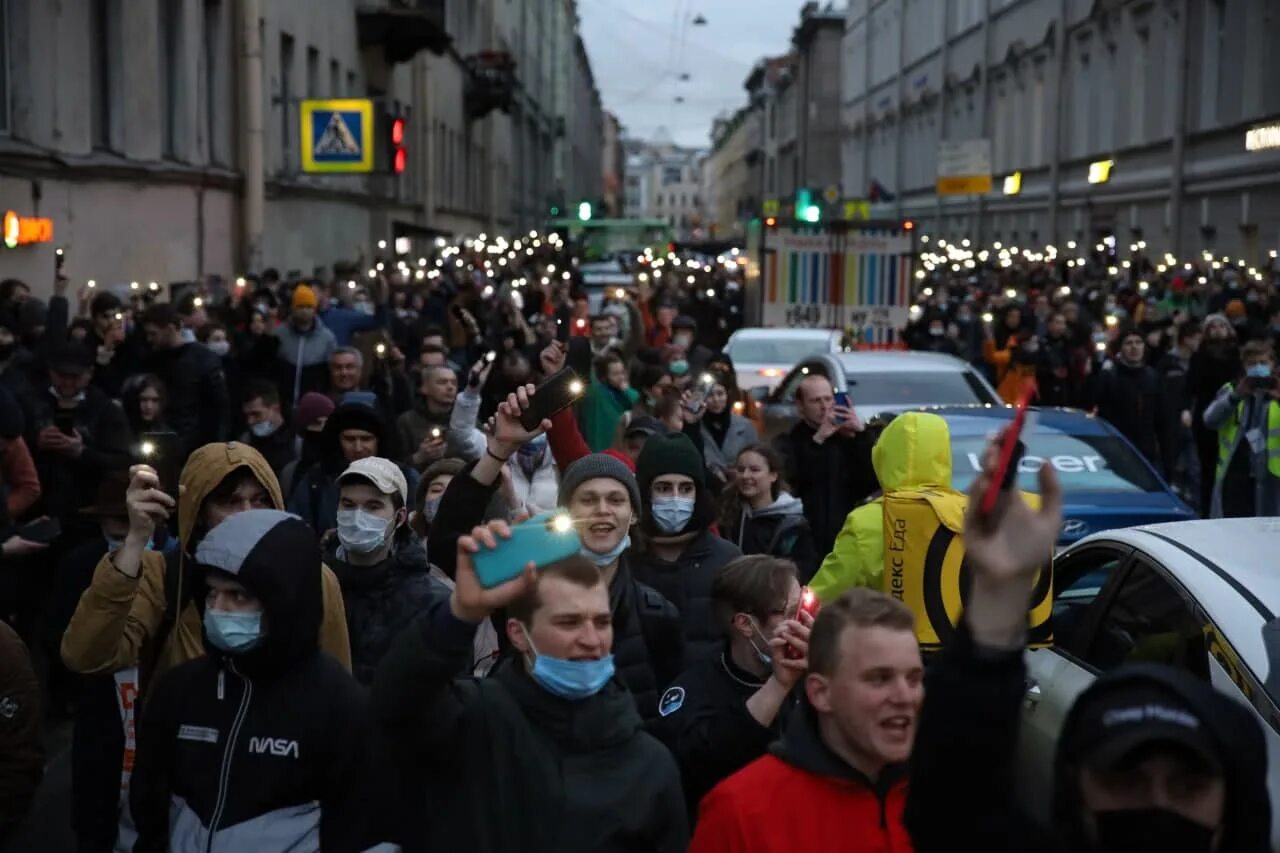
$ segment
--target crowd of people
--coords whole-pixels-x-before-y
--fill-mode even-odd
[[[865,425],[817,373],[798,384],[795,427],[770,437],[721,346],[741,315],[742,281],[732,266],[670,256],[594,301],[582,286],[573,249],[557,236],[439,246],[431,257],[334,270],[329,282],[264,275],[202,285],[161,302],[146,288],[71,290],[61,277],[46,303],[20,280],[0,282],[0,842],[29,846],[42,830],[27,816],[46,762],[44,728],[71,721],[71,822],[79,851],[288,850],[696,851],[1046,849],[1264,851],[1271,832],[1261,734],[1252,716],[1210,689],[1157,666],[1120,668],[1084,693],[1066,724],[1060,756],[1063,806],[1047,829],[1018,817],[1012,767],[1030,591],[1062,521],[1054,472],[1043,469],[1038,509],[1009,494],[985,517],[951,490],[947,424],[923,411]],[[1139,316],[1137,345],[1119,331],[1115,361],[1077,352],[1092,329],[1032,276],[1025,311],[966,282],[936,283],[911,337],[989,363],[1007,394],[1019,372],[1045,371],[1044,402],[1117,407],[1116,426],[1139,435],[1151,410],[1127,389],[1154,333]],[[956,638],[924,666],[915,613],[887,587],[881,502],[910,490],[942,490],[958,499],[972,585]],[[1138,447],[1163,461],[1167,411],[1187,432],[1200,425],[1226,435],[1215,501],[1238,512],[1237,480],[1260,470],[1236,463],[1236,447],[1253,446],[1262,373],[1250,366],[1198,407],[1190,379],[1172,401],[1167,377],[1151,387],[1153,443]],[[475,565],[528,517],[564,513],[581,544],[575,554],[486,586]],[[1194,310],[1184,306],[1169,358],[1197,377]],[[568,368],[581,380],[573,406],[541,408],[538,386]],[[1196,724],[1153,726],[1125,712],[1134,708]],[[1244,365],[1273,364],[1270,349],[1246,343]],[[1039,334],[1065,361],[1025,357]],[[985,335],[963,318],[1002,310]],[[1176,462],[1196,460],[1189,440]]]
[[[912,348],[957,355],[984,370],[1006,402],[1016,402],[1027,379],[1035,379],[1039,404],[1091,410],[1117,428],[1203,517],[1265,516],[1280,513],[1280,438],[1268,437],[1269,423],[1280,425],[1280,386],[1276,381],[1276,349],[1280,344],[1280,301],[1274,294],[1280,271],[1274,256],[1260,267],[1207,253],[1187,263],[1147,255],[1145,243],[1132,244],[1127,254],[1108,239],[1075,259],[1076,245],[1059,252],[1010,251],[999,244],[981,252],[946,244],[924,253],[920,297],[905,336]]]

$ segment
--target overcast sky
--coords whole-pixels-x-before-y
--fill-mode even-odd
[[[605,109],[617,115],[629,136],[650,139],[663,127],[680,145],[708,146],[711,121],[721,111],[734,111],[747,102],[743,83],[757,58],[786,52],[803,0],[617,0],[578,0],[581,31]],[[707,19],[705,27],[688,24],[699,13]],[[689,74],[689,81],[680,81],[681,74]],[[675,103],[678,95],[684,97],[684,103]]]

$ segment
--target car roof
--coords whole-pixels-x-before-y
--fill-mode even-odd
[[[985,436],[993,430],[993,422],[1005,423],[1013,419],[1016,409],[1013,405],[976,405],[929,407],[925,409],[941,416],[946,420],[953,435],[967,437],[978,435]],[[1115,430],[1109,423],[1088,413],[1075,409],[1051,407],[1031,407],[1037,415],[1035,433],[1056,433],[1077,436],[1106,436],[1115,435]]]
[[[747,338],[806,339],[811,339],[824,341],[840,334],[837,330],[828,329],[792,328],[743,328],[732,333],[731,340]]]
[[[967,362],[948,354],[916,351],[856,351],[829,354],[840,364],[846,375],[861,372],[954,372],[961,373],[971,369]]]

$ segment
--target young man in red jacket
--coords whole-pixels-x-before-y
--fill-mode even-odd
[[[820,849],[834,853],[900,853],[913,849],[901,821],[907,790],[906,767],[923,698],[923,667],[915,636],[913,613],[902,603],[877,591],[854,588],[823,608],[812,629],[809,646],[809,665],[800,706],[790,717],[783,737],[764,755],[718,785],[703,799],[690,853],[783,853],[794,850]]]

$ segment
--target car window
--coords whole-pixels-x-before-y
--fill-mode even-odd
[[[1077,657],[1083,657],[1089,617],[1105,585],[1127,558],[1128,551],[1105,546],[1085,549],[1074,553],[1066,558],[1055,561],[1054,572],[1055,593],[1052,616],[1054,646]]]
[[[1124,493],[1163,492],[1163,488],[1149,467],[1123,439],[1108,435],[1074,435],[1037,431],[1031,435],[1025,455],[1019,465],[1018,487],[1024,491],[1038,492],[1038,471],[1044,463],[1052,464],[1064,491]],[[958,435],[952,434],[953,488],[965,491],[980,469],[980,459],[987,442],[985,435]],[[1000,426],[993,421],[993,429]]]
[[[736,363],[758,363],[791,365],[810,356],[828,351],[830,347],[827,338],[799,338],[795,339],[751,336],[740,336],[731,343],[725,353]]]
[[[964,405],[990,402],[976,390],[976,385],[961,371],[922,371],[862,372],[848,373],[849,393],[855,405],[899,406],[936,405]]]
[[[1144,560],[1135,561],[1108,602],[1084,658],[1086,662],[1104,672],[1126,663],[1149,662],[1176,666],[1204,680],[1209,681],[1208,657],[1203,621],[1197,617],[1189,600],[1167,576]]]

